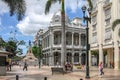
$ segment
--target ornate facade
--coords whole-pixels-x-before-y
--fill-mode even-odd
[[[41,29],[38,31],[36,37],[35,35],[35,39],[34,43],[35,45],[39,45],[40,42],[42,44],[43,58],[43,64],[48,65],[54,66],[58,64],[61,65],[61,46],[62,48],[61,43],[62,38],[61,40],[62,34],[61,17],[60,11],[56,13],[55,13],[52,18],[49,26],[47,30],[45,30],[45,31]],[[66,14],[65,20],[66,28],[65,32],[66,30],[66,46],[65,61],[68,62],[75,64],[81,63],[79,64],[85,64],[85,37],[86,39],[85,34],[85,26],[82,26],[82,19],[80,18],[76,18],[72,20],[74,21],[70,21],[70,20]]]
[[[116,26],[115,30],[113,32],[112,27],[112,22],[117,19],[120,19],[120,0],[91,0],[94,1],[93,10],[91,15],[92,17],[92,22],[91,20],[92,24],[88,27],[90,28],[89,31],[90,34],[89,35],[91,48],[89,62],[90,60],[90,65],[93,64],[99,64],[100,62],[104,62],[105,67],[111,67],[111,66],[115,69],[120,69],[120,38],[118,34],[118,32],[120,29],[120,25]],[[98,53],[96,55],[92,55],[96,52]]]

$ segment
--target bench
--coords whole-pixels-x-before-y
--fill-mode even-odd
[[[52,76],[54,72],[58,72],[63,74],[64,76],[64,71],[62,67],[53,67],[51,68],[52,72]]]

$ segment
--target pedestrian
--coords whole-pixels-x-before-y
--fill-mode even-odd
[[[99,67],[100,75],[104,75],[103,68],[103,62],[100,62]]]
[[[9,69],[11,72],[12,63],[13,62],[9,62]]]
[[[28,65],[26,60],[25,59],[23,70],[23,72],[25,68],[27,72],[28,68],[27,70]]]

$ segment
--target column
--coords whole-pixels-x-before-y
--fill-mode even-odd
[[[114,68],[115,70],[119,70],[120,68],[120,56],[119,49],[118,42],[115,42],[114,48],[115,46],[114,51],[115,55],[114,56]]]
[[[102,44],[100,44],[99,47],[99,63],[102,62],[103,62],[103,55]]]
[[[119,47],[120,39],[118,34],[120,27],[119,28],[120,25],[117,25],[115,28],[114,33],[113,31],[114,37],[114,69],[116,70],[120,70],[120,54]]]
[[[81,46],[81,34],[79,34],[79,46]]]
[[[72,62],[74,65],[74,53],[72,53]]]
[[[107,51],[108,55],[107,53],[108,57],[107,59],[108,63],[108,67],[110,68],[111,56],[112,56],[110,50],[108,49]]]
[[[74,45],[74,32],[72,32],[72,48]]]
[[[45,43],[44,41],[45,45],[45,49],[46,47],[46,36],[45,39]]]
[[[73,35],[74,37],[74,32],[72,32],[72,62],[74,65],[74,42]]]
[[[48,65],[49,64],[50,67],[51,65],[51,55],[50,52],[48,56],[49,58],[48,62],[49,61]]]
[[[47,44],[47,48],[48,46],[48,35],[46,38],[47,42],[46,41]]]
[[[53,66],[54,64],[54,57],[52,48],[54,43],[53,42],[54,39],[53,38],[54,35],[52,31],[50,31],[50,40],[49,44],[50,48],[50,62],[51,60],[50,65]]]
[[[81,65],[81,53],[79,53],[79,62]]]

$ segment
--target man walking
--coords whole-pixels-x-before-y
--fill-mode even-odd
[[[28,65],[26,60],[25,59],[23,70],[23,72],[25,68],[27,72],[28,68],[27,70]]]

